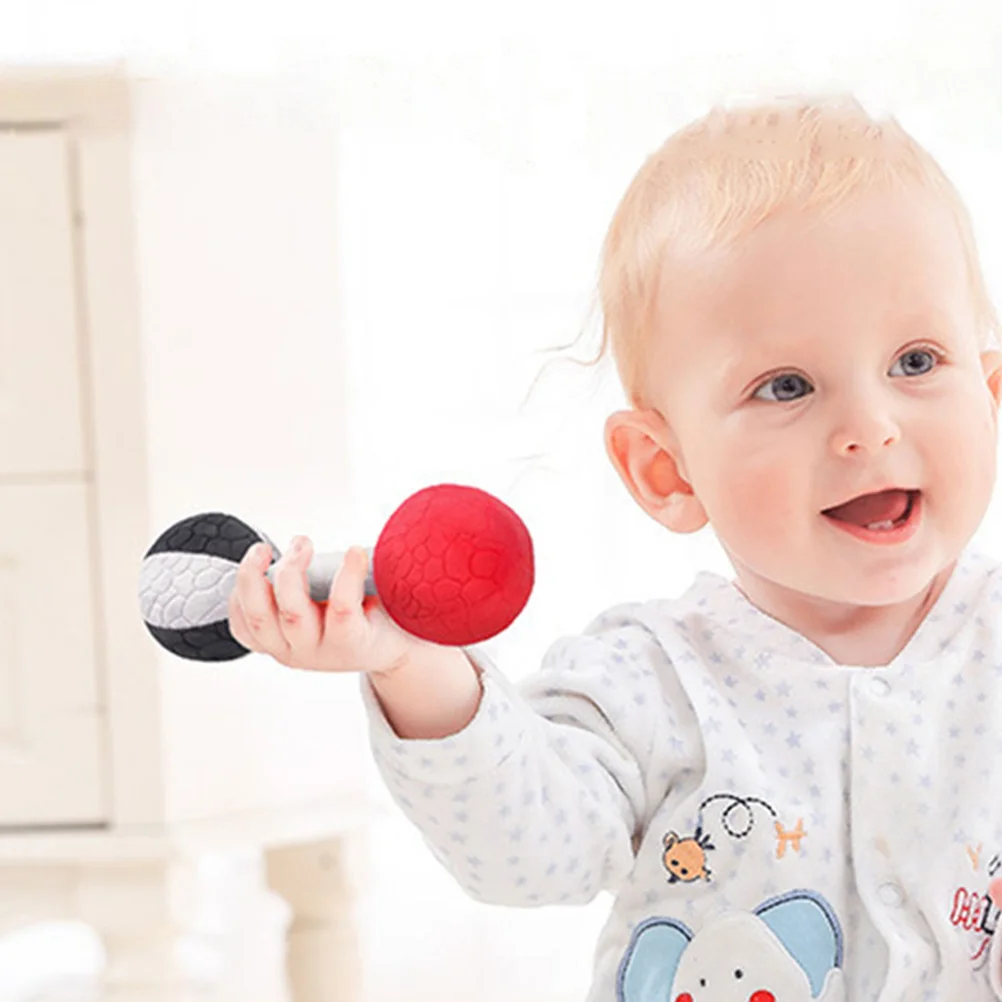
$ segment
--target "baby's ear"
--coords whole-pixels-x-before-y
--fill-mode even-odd
[[[998,410],[1002,393],[1002,353],[997,350],[988,350],[981,353],[981,363],[987,386],[992,397],[995,409]]]
[[[605,441],[607,454],[625,485],[639,505],[655,520],[676,532],[689,533],[702,528],[708,521],[705,511],[685,478],[684,462],[673,447],[673,437],[665,419],[655,410],[630,409],[613,413],[605,423]]]

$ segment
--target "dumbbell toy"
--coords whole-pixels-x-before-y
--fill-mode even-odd
[[[420,638],[440,644],[462,646],[486,640],[508,627],[525,607],[535,581],[531,535],[518,515],[499,499],[477,488],[455,484],[438,484],[413,493],[390,515],[370,553],[370,571],[365,583],[365,594],[377,596],[388,615],[403,629]],[[164,531],[144,554],[140,573],[139,592],[141,614],[150,633],[165,649],[182,658],[203,661],[229,661],[250,653],[229,631],[228,605],[240,561],[251,546],[263,540],[272,548],[272,561],[266,573],[270,582],[280,552],[266,535],[232,515],[209,511],[183,519]],[[306,572],[311,600],[324,603],[345,553],[315,553]]]

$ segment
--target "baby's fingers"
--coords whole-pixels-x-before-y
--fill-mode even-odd
[[[363,607],[365,580],[369,558],[363,548],[352,547],[347,552],[332,582],[324,618],[324,637],[329,643],[340,644],[357,638],[366,627]]]
[[[288,654],[289,645],[279,626],[278,612],[272,588],[265,575],[271,557],[270,548],[267,543],[257,543],[248,550],[239,565],[233,590],[229,602],[231,632],[238,641],[250,650],[270,654],[281,659]]]
[[[254,650],[256,642],[239,603],[236,593],[235,588],[228,599],[228,624],[230,633],[235,640],[248,650]]]
[[[309,597],[306,579],[306,571],[312,555],[312,544],[308,538],[300,536],[295,539],[289,550],[277,563],[273,571],[273,592],[281,631],[290,646],[292,654],[309,659],[315,652],[321,636],[322,620],[320,611]]]

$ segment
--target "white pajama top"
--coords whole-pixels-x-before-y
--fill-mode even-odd
[[[903,650],[885,667],[838,665],[808,639],[755,607],[730,580],[704,570],[680,598],[622,604],[597,617],[582,634],[561,638],[549,648],[540,670],[516,686],[476,649],[467,652],[482,673],[483,696],[475,718],[461,732],[443,740],[406,740],[395,736],[366,681],[361,682],[375,759],[393,797],[461,887],[479,901],[518,906],[587,902],[606,889],[614,899],[596,949],[590,1002],[986,1002],[1002,998],[999,913],[986,893],[1002,859],[1002,643],[1002,588],[998,562],[968,546],[934,606]]]

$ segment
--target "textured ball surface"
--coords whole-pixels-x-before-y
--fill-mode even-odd
[[[219,512],[209,512],[191,516],[166,529],[146,552],[141,566],[139,587],[140,609],[145,625],[153,637],[171,653],[190,660],[213,661],[232,660],[249,653],[230,633],[228,621],[228,604],[240,560],[254,543],[263,540],[272,545],[274,563],[278,551],[264,535],[234,516]]]
[[[528,530],[517,514],[499,499],[476,488],[449,483],[421,489],[404,501],[388,519],[373,551],[373,575],[378,595],[388,614],[404,629],[421,638],[444,645],[466,645],[482,641],[502,631],[518,616],[528,600],[534,581],[533,547]]]

